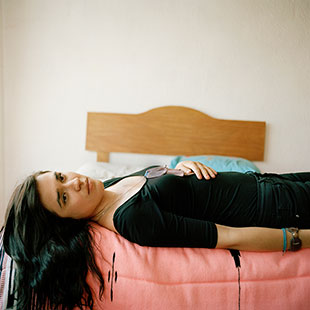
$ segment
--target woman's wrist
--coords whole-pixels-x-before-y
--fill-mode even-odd
[[[308,229],[302,229],[300,230],[299,231],[299,238],[301,239],[302,243],[302,248],[310,248],[310,230]]]
[[[294,232],[291,228],[277,229],[273,228],[251,227],[238,228],[234,227],[224,226],[216,224],[218,232],[218,242],[216,248],[228,248],[249,251],[284,251],[291,251],[291,241],[293,238],[293,234],[289,230],[289,229]],[[302,248],[310,248],[310,229],[302,229],[298,231],[298,236],[302,243]],[[296,251],[298,247],[295,246]]]

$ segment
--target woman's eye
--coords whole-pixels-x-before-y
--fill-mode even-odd
[[[62,200],[63,198],[64,205],[66,203],[68,198],[66,193],[63,193]]]
[[[65,179],[65,178],[63,174],[61,172],[59,175],[59,179],[62,183]]]

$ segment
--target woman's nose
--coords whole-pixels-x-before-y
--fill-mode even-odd
[[[82,180],[78,177],[76,177],[74,178],[67,183],[67,185],[76,191],[80,191],[81,189],[82,184],[83,184]]]

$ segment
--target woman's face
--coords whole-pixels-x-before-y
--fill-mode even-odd
[[[96,215],[100,209],[103,198],[104,187],[102,182],[73,172],[64,173],[58,172],[47,172],[36,177],[37,187],[42,204],[45,208],[61,217],[68,217],[76,219],[86,218],[90,218]]]

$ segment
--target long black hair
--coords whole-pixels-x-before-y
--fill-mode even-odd
[[[17,289],[17,309],[25,310],[34,309],[55,309],[59,307],[64,310],[86,306],[93,310],[93,298],[91,289],[85,280],[89,269],[99,281],[99,292],[92,292],[102,297],[104,286],[104,280],[95,260],[93,249],[92,227],[90,222],[84,219],[78,220],[67,218],[61,218],[45,209],[40,201],[36,183],[36,177],[44,172],[38,172],[27,177],[25,181],[16,188],[12,196],[7,209],[3,241],[5,251],[16,262],[17,270],[15,281]]]

